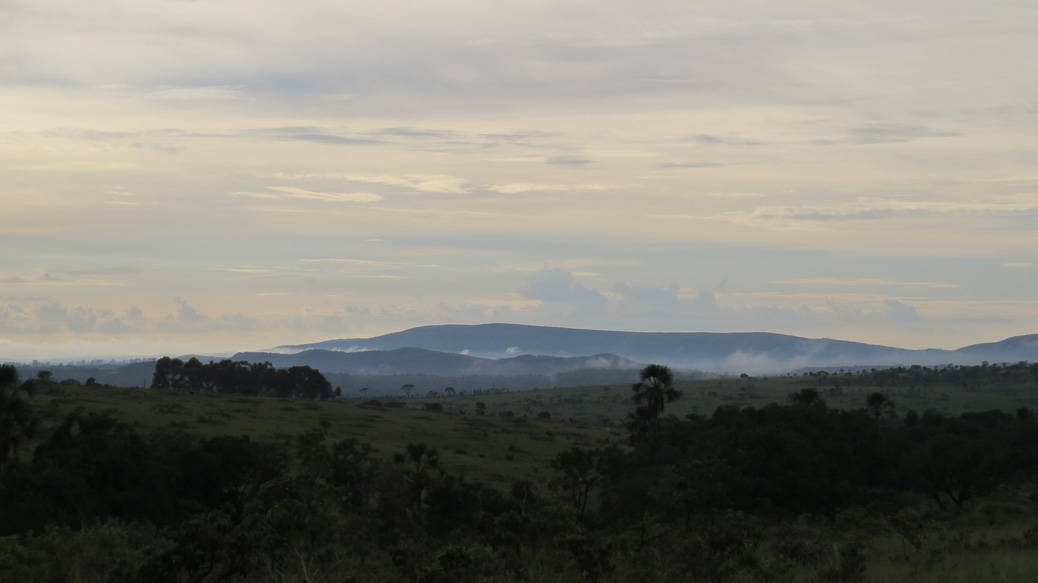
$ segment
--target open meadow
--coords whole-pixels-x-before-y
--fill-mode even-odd
[[[913,409],[921,414],[929,409],[953,416],[966,412],[997,410],[1013,412],[1020,408],[1038,409],[1038,382],[1031,378],[1012,380],[992,380],[967,386],[944,379],[930,382],[886,384],[867,376],[829,374],[805,376],[741,377],[683,381],[676,381],[674,385],[682,394],[681,398],[667,405],[666,413],[680,418],[690,414],[709,416],[719,407],[730,406],[759,408],[772,404],[790,404],[789,395],[805,388],[816,389],[829,407],[847,410],[864,408],[869,395],[879,391],[892,400],[898,418]],[[551,419],[572,420],[581,425],[610,427],[619,423],[633,410],[631,385],[568,387],[447,397],[440,395],[422,402],[440,402],[449,410],[475,412],[477,402],[485,402],[487,414],[535,417],[547,411]]]

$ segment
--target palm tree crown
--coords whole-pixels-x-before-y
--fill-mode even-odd
[[[632,388],[635,394],[633,399],[635,403],[640,404],[644,403],[646,411],[651,418],[658,419],[663,412],[666,404],[679,398],[682,394],[673,387],[673,375],[670,369],[666,366],[658,364],[650,364],[640,372],[640,382],[634,384]]]

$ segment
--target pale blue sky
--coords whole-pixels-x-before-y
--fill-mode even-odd
[[[724,2],[431,2],[57,1],[6,0],[0,11],[0,359],[222,351],[387,332],[420,324],[500,321],[635,330],[771,331],[921,347],[954,347],[1038,330],[1038,25],[1038,8],[1033,2]]]

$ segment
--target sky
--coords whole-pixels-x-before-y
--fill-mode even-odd
[[[198,0],[5,0],[0,3],[0,360],[227,352],[334,338],[363,337],[425,324],[503,322],[646,331],[768,331],[924,348],[949,348],[1038,331],[1038,6],[1034,1],[663,1],[567,0],[382,2]]]

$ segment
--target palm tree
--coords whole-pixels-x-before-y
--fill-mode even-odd
[[[31,393],[32,385],[30,381],[19,386],[16,368],[9,365],[1,365],[0,370],[0,472],[4,469],[9,461],[16,457],[19,445],[33,437],[39,421],[27,399]]]
[[[666,366],[658,364],[650,364],[640,371],[640,381],[631,387],[635,394],[633,398],[634,402],[640,405],[644,402],[644,406],[638,410],[640,414],[655,421],[658,428],[660,418],[665,408],[665,404],[680,398],[681,393],[673,387],[673,375],[670,369]]]
[[[884,394],[879,392],[874,392],[868,396],[866,401],[867,407],[874,417],[877,425],[879,427],[881,417],[886,416],[891,417],[894,415],[895,407],[894,402]]]

